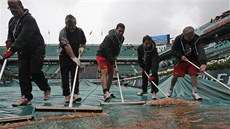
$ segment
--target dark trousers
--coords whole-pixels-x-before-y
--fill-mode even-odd
[[[44,58],[44,54],[38,53],[32,53],[34,54],[21,55],[20,54],[18,59],[19,67],[19,82],[22,96],[24,95],[28,100],[32,100],[33,99],[32,90],[32,80],[36,83],[40,90],[44,91],[51,90],[51,89],[42,71]]]
[[[148,87],[148,78],[144,72],[142,72],[142,90],[145,92],[147,92],[148,88],[147,85]],[[152,73],[154,77],[155,78],[153,82],[157,85],[158,85],[159,77],[158,79],[158,75],[155,71],[154,73]],[[151,82],[151,93],[155,92],[156,94],[159,90],[155,87],[157,86],[154,86]],[[148,75],[150,70],[148,68],[147,70],[146,68],[146,72]]]
[[[69,96],[70,94],[69,78],[69,74],[71,78],[71,90],[73,86],[73,84],[76,68],[76,63],[75,63],[72,61],[68,62],[70,63],[65,62],[61,62],[60,60],[60,64],[61,78],[62,82],[63,96]],[[74,91],[75,94],[79,94],[79,71],[78,69],[78,74],[76,79],[76,83]]]

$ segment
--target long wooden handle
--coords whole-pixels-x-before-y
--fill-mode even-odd
[[[77,64],[74,78],[74,80],[72,88],[70,100],[69,105],[69,107],[72,107],[73,103],[73,99],[75,88],[77,78],[79,66]],[[79,53],[78,59],[80,59],[80,55]]]
[[[152,80],[151,82],[163,95],[167,98],[169,97],[155,84]],[[147,74],[145,70],[144,72],[148,78],[150,78],[148,74]]]
[[[228,86],[221,82],[217,79],[215,78],[205,71],[204,72],[205,74],[213,79],[219,83],[223,86],[227,88],[229,91],[230,89]],[[190,61],[188,59],[187,62],[188,62],[195,67],[200,70],[200,68],[196,65]]]
[[[117,77],[119,89],[120,90],[121,100],[122,104],[124,101],[124,100],[121,88],[119,76],[119,73],[117,71]],[[118,69],[116,60],[115,63],[116,69]]]
[[[2,76],[7,62],[7,59],[4,59],[4,64],[3,62],[2,68],[0,72],[0,81],[2,78]]]

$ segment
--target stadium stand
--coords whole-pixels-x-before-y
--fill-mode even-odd
[[[196,29],[196,33],[203,37],[205,45],[205,50],[209,61],[216,59],[220,59],[230,55],[230,33],[229,35],[230,29],[230,18],[229,11],[226,11],[219,16],[215,17],[215,19],[207,23]],[[118,57],[118,67],[120,70],[120,74],[126,76],[131,76],[135,75],[134,71],[131,65],[134,65],[137,70],[140,71],[140,67],[138,66],[137,57],[137,48],[139,44],[123,44],[120,53]],[[100,76],[97,69],[96,56],[96,52],[100,44],[87,44],[86,49],[85,47],[85,52],[81,58],[82,65],[80,75],[81,73],[81,78],[97,78]],[[44,66],[43,70],[48,78],[60,78],[58,55],[59,48],[58,44],[47,44],[46,49],[46,55],[44,63]],[[170,51],[172,44],[169,44],[163,52],[159,52],[160,58],[160,64],[159,71],[163,71],[166,70],[174,65],[174,60],[171,56]],[[8,62],[6,68],[5,73],[13,73],[18,74],[17,61],[17,54],[8,59]],[[5,46],[0,46],[0,55],[2,55],[6,50]],[[4,74],[4,76],[12,76],[12,74]]]

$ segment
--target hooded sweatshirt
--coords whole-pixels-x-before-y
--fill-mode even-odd
[[[115,57],[117,57],[119,55],[121,47],[124,41],[124,37],[118,38],[118,36],[116,34],[115,29],[111,30],[110,30],[108,35],[104,38],[103,42],[100,44],[96,54],[97,56],[101,56],[105,58],[109,61],[110,64],[114,66],[115,62]]]
[[[141,68],[150,69],[155,72],[157,72],[158,68],[159,61],[159,57],[156,46],[155,42],[153,42],[151,46],[149,47],[151,48],[144,48],[144,45],[142,44],[138,46],[138,62]]]
[[[171,49],[172,54],[176,57],[178,61],[181,61],[181,57],[184,56],[185,56],[189,59],[188,60],[196,61],[201,64],[206,64],[206,56],[203,45],[202,38],[197,35],[195,35],[195,38],[191,41],[186,41],[184,38],[183,34],[177,36],[175,40]]]

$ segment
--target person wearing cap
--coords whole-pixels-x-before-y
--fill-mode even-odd
[[[121,47],[124,41],[124,37],[123,35],[125,30],[125,26],[123,23],[119,23],[118,25],[117,23],[116,29],[114,29],[110,30],[108,35],[104,38],[103,42],[99,45],[99,47],[97,51],[96,58],[99,68],[100,73],[101,71],[101,83],[104,95],[104,98],[106,102],[112,96],[114,95],[110,93],[110,87],[112,83],[113,75],[114,71],[118,72],[118,69],[116,69],[115,61],[117,60],[117,56],[119,55]]]
[[[149,35],[147,35],[143,37],[142,44],[138,46],[137,52],[138,54],[138,61],[139,65],[142,69],[142,90],[137,93],[138,96],[142,96],[145,94],[147,94],[147,91],[148,81],[152,82],[153,81],[157,86],[158,84],[158,73],[159,61],[159,57],[156,46],[155,42],[152,39]],[[151,98],[153,99],[157,99],[156,93],[159,91],[155,85],[151,83],[151,91],[152,95]],[[148,77],[146,74],[146,73],[149,74],[151,69],[151,75],[148,79]]]
[[[186,75],[184,74],[189,74],[191,76],[192,94],[192,98],[195,100],[200,100],[203,98],[198,95],[197,90],[197,78],[199,71],[198,69],[188,62],[187,63],[187,59],[195,64],[200,66],[200,72],[201,72],[205,71],[206,67],[206,57],[204,49],[203,44],[202,38],[195,34],[195,30],[192,26],[188,26],[183,29],[183,30],[182,34],[177,36],[175,40],[171,49],[172,54],[177,57],[178,62],[175,66],[174,68],[173,75],[171,82],[171,86],[166,94],[169,98],[172,95],[173,91],[173,89],[177,81],[178,77],[183,77]]]
[[[79,54],[82,55],[84,51],[84,49],[86,42],[86,38],[82,29],[76,26],[77,22],[75,17],[70,14],[66,16],[65,21],[65,27],[60,31],[59,36],[59,45],[60,51],[59,58],[61,75],[62,87],[62,93],[65,97],[64,101],[65,103],[69,103],[70,99],[70,94],[69,77],[69,73],[71,76],[71,87],[73,87],[74,78],[77,64],[80,67],[80,63]],[[81,98],[79,94],[79,71],[78,71],[75,88],[74,91],[74,102],[77,101],[81,101]]]
[[[44,91],[44,99],[45,101],[49,100],[50,96],[51,89],[42,71],[43,66],[43,62],[45,55],[45,44],[36,21],[29,12],[29,10],[24,8],[22,2],[19,0],[8,0],[8,8],[14,16],[9,20],[8,38],[7,36],[6,46],[8,50],[3,56],[3,59],[7,59],[17,52],[18,54],[19,81],[21,93],[21,98],[15,103],[11,106],[20,106],[27,105],[32,103],[33,96],[31,92],[32,92],[32,80],[37,84],[40,90]]]

